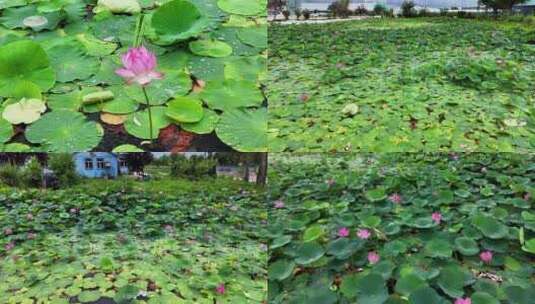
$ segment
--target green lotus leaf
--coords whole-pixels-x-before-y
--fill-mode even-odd
[[[219,58],[196,56],[192,56],[187,64],[188,70],[198,79],[209,82],[215,81],[216,82],[222,82],[225,78],[224,72],[225,64],[228,60],[227,58]]]
[[[392,222],[389,223],[385,225],[387,226],[384,226],[383,230],[386,235],[394,235],[400,232],[401,231],[401,227],[398,223]]]
[[[205,88],[201,93],[201,97],[208,105],[211,109],[222,110],[224,111],[237,108],[260,106],[263,102],[264,98],[256,83],[249,81],[226,80],[222,81],[216,81],[208,82]]]
[[[460,237],[455,239],[455,248],[462,254],[468,256],[474,255],[480,252],[479,247],[476,241],[475,242],[472,238],[466,237]]]
[[[407,223],[407,225],[416,228],[425,229],[430,228],[436,226],[436,224],[429,215],[425,217],[421,217],[414,219]]]
[[[215,129],[218,123],[220,118],[218,114],[211,110],[205,108],[203,117],[200,121],[193,123],[181,123],[181,128],[187,131],[198,134],[207,134],[212,133]]]
[[[141,12],[141,7],[137,0],[98,0],[98,6],[103,7],[109,10],[113,13],[118,13],[118,14],[122,13],[135,14]]]
[[[114,300],[118,303],[129,303],[135,299],[139,293],[140,290],[138,286],[132,285],[128,285],[121,287],[117,292],[114,298]]]
[[[464,289],[465,274],[459,266],[450,266],[443,268],[440,272],[437,283],[444,293],[453,298],[458,298],[463,296],[464,292],[463,287]]]
[[[199,56],[216,57],[216,58],[223,57],[229,57],[232,53],[232,47],[224,42],[212,39],[201,40],[193,41],[189,43],[189,49],[195,54]]]
[[[191,77],[183,71],[169,71],[164,74],[164,79],[153,81],[146,89],[149,100],[151,105],[162,105],[166,103],[171,99],[178,96],[184,96],[188,94],[192,86]],[[129,97],[141,104],[146,104],[145,97],[141,88],[138,86],[131,85],[124,88]]]
[[[351,240],[347,238],[339,238],[332,241],[327,245],[327,254],[335,256],[338,259],[347,259],[356,252],[363,247],[364,243],[359,240]]]
[[[497,220],[489,216],[477,215],[472,218],[472,224],[477,228],[487,237],[493,239],[500,239],[506,237],[508,233],[508,230],[506,226]]]
[[[500,302],[497,298],[487,293],[483,292],[476,292],[471,295],[472,304],[499,304]]]
[[[366,216],[366,217],[362,219],[362,222],[363,226],[370,228],[374,228],[380,225],[381,221],[381,218],[378,216],[373,215],[369,216]]]
[[[261,14],[266,11],[267,4],[267,0],[218,0],[218,6],[224,11],[232,14],[245,15],[257,15]]]
[[[79,89],[71,92],[63,94],[52,94],[48,96],[48,100],[47,104],[49,108],[53,110],[60,109],[64,109],[73,111],[77,111],[81,108],[82,104],[82,95]]]
[[[22,80],[24,81],[19,81],[14,85],[12,90],[11,91],[11,96],[9,96],[15,98],[13,99],[19,100],[23,98],[32,99],[37,99],[41,100],[42,98],[41,92],[41,88],[37,85],[32,82]]]
[[[425,280],[424,280],[419,276],[413,273],[409,273],[400,277],[396,283],[395,287],[395,291],[400,294],[407,296],[411,294],[413,292],[423,287],[427,286],[427,284]]]
[[[112,150],[112,152],[117,153],[130,153],[139,152],[143,152],[145,151],[133,145],[128,144],[124,144],[116,147]]]
[[[199,122],[203,118],[204,114],[202,105],[202,101],[191,97],[177,97],[167,104],[166,115],[173,120],[180,123],[192,123]]]
[[[130,114],[127,119],[124,125],[127,132],[132,135],[138,138],[143,139],[151,139],[148,109]],[[157,106],[151,108],[153,123],[153,132],[154,130],[153,138],[158,138],[159,130],[167,127],[167,126],[173,122],[165,116],[166,107]]]
[[[226,61],[225,63],[224,72],[225,79],[244,80],[249,80],[253,79],[263,81],[267,74],[266,63],[266,59],[261,56],[255,56],[253,57],[235,57]]]
[[[433,239],[428,242],[427,242],[425,246],[424,251],[427,256],[439,258],[450,258],[452,254],[452,249],[450,244],[447,240],[441,239]]]
[[[89,33],[84,33],[76,35],[76,39],[85,47],[88,55],[93,56],[100,57],[112,54],[117,48],[117,44],[111,42],[107,42],[99,39]]]
[[[0,0],[0,9],[3,9],[13,7],[22,6],[27,4],[27,0]]]
[[[533,238],[525,242],[524,246],[522,246],[522,250],[530,253],[535,254],[535,238]]]
[[[442,299],[435,290],[427,286],[425,287],[420,288],[412,293],[409,297],[409,303],[412,304],[430,304],[432,303],[437,304],[442,303]]]
[[[463,189],[459,189],[454,192],[455,194],[456,195],[462,198],[467,198],[471,195],[470,191]]]
[[[386,199],[387,197],[387,195],[384,188],[380,187],[378,188],[366,191],[365,196],[369,201],[374,202],[380,201]]]
[[[13,137],[14,133],[12,126],[9,122],[4,119],[0,117],[0,142],[3,143],[4,143],[8,141]]]
[[[274,263],[270,264],[268,269],[269,279],[272,280],[282,281],[286,279],[291,276],[295,267],[295,263],[291,261],[287,260],[279,260]]]
[[[263,152],[267,151],[267,109],[259,109],[257,110],[233,110],[224,112],[216,129],[216,133],[221,140],[228,145],[241,152]]]
[[[237,32],[238,38],[245,44],[255,47],[265,49],[268,45],[268,35],[267,26],[263,25],[261,26],[250,27],[240,28]]]
[[[337,303],[337,295],[327,287],[323,286],[310,286],[301,291],[298,295],[290,300],[289,303],[296,304],[333,304]]]
[[[313,225],[306,229],[303,235],[303,241],[305,242],[309,242],[317,239],[323,236],[324,235],[324,231],[322,227],[318,225]]]
[[[124,89],[123,87],[119,86],[113,86],[106,88],[113,93],[114,99],[110,101],[100,104],[102,113],[103,112],[115,114],[129,114],[135,112],[139,107],[139,103],[135,100],[130,97]]]
[[[293,238],[289,235],[283,235],[283,236],[276,238],[273,240],[270,246],[270,249],[276,249],[284,246],[290,243],[292,239]]]
[[[31,152],[31,148],[28,145],[19,143],[12,143],[6,145],[0,146],[2,152],[15,153],[26,153]]]
[[[87,151],[96,147],[99,143],[103,135],[103,129],[99,124],[86,120],[84,115],[80,113],[61,109],[63,110],[55,110],[42,116],[42,118],[28,127],[25,134],[27,139],[32,143],[45,145],[50,152],[74,152]]]
[[[527,288],[523,288],[519,286],[509,286],[505,288],[505,294],[507,295],[507,299],[509,300],[511,304],[529,304],[535,297],[535,290]]]
[[[64,18],[64,14],[60,11],[48,13],[40,13],[35,5],[26,5],[26,6],[10,8],[3,11],[2,17],[0,17],[0,23],[6,27],[10,29],[22,28],[31,27],[33,31],[50,30],[56,28],[60,21]],[[33,18],[31,17],[42,18],[46,19],[46,23],[35,24],[35,26],[31,26],[32,24],[28,18]]]
[[[388,297],[388,292],[386,287],[386,283],[381,275],[372,273],[365,276],[360,276],[357,280],[353,282],[356,293],[356,298],[358,303],[367,304],[381,304],[385,302]]]
[[[59,82],[69,82],[75,80],[84,80],[97,73],[100,67],[100,63],[97,58],[86,56],[85,51],[79,43],[65,43],[54,46],[47,51],[50,57],[51,64],[56,72],[56,77]]]
[[[37,99],[29,99],[23,98],[18,102],[7,105],[2,113],[2,117],[9,122],[16,125],[21,123],[28,124],[32,123],[38,120],[41,116],[41,114],[45,112],[47,108],[45,103],[41,100]]]
[[[191,2],[186,0],[173,0],[161,6],[154,12],[151,23],[159,38],[158,43],[167,45],[194,37],[198,35],[209,25],[210,21],[206,16],[204,16],[197,6]]]
[[[295,262],[302,265],[308,265],[318,260],[325,255],[325,251],[321,245],[313,241],[302,244],[299,248],[296,253]]]
[[[32,41],[26,40],[20,40],[0,47],[0,96],[11,96],[13,84],[22,81],[29,81],[39,86],[42,91],[46,91],[53,87],[55,80],[55,74],[51,66],[47,55],[40,45]]]
[[[94,302],[100,299],[101,297],[101,295],[99,291],[83,291],[78,295],[78,299],[81,303],[85,303]]]

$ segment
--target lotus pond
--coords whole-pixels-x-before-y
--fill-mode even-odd
[[[266,150],[267,105],[262,86],[266,71],[267,28],[266,23],[266,0],[129,0],[125,1],[105,0],[6,0],[0,3],[0,150],[8,152],[58,152],[99,151],[138,152],[143,150],[160,151],[180,151],[191,150],[214,151],[232,150],[261,152]],[[135,84],[127,85],[117,72],[127,60],[121,58],[129,49],[144,45],[156,57],[156,68],[145,62],[133,66],[135,70],[150,68],[151,76],[164,74],[143,87]]]
[[[532,105],[535,98],[535,32],[530,24],[447,18],[392,19],[366,20],[330,24],[312,25],[270,26],[269,87],[268,97],[270,101],[269,135],[270,151],[356,151],[369,152],[456,151],[502,152],[532,150],[535,146],[535,128]]]
[[[239,182],[221,179],[202,182],[180,181],[174,191],[161,191],[151,182],[122,192],[120,184],[108,189],[91,184],[93,189],[79,187],[67,190],[47,191],[2,189],[0,195],[0,303],[173,303],[262,303],[267,294],[266,271],[267,251],[260,235],[266,214],[262,191]],[[166,189],[172,189],[169,182],[164,182]]]
[[[272,205],[269,214],[269,303],[316,304],[350,303],[369,304],[466,304],[530,304],[535,297],[535,226],[534,189],[535,169],[533,156],[508,154],[416,154],[382,154],[274,156],[271,161],[269,198]]]

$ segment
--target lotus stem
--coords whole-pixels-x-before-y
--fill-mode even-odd
[[[143,85],[142,88],[145,97],[146,103],[148,109],[149,121],[150,138],[150,142],[152,146],[153,140],[153,122],[152,118],[151,107],[147,92],[146,93],[146,89]]]
[[[136,26],[136,35],[134,43],[134,47],[139,47],[142,43],[143,37],[143,31],[144,25],[143,27],[144,19],[144,15],[145,14],[141,13]]]

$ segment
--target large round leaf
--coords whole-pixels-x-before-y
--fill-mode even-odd
[[[3,118],[13,124],[22,124],[20,123],[28,124],[32,123],[40,118],[41,114],[45,112],[47,108],[44,102],[38,99],[28,99],[24,98],[17,102],[13,103],[6,106],[2,114]]]
[[[465,275],[461,268],[457,266],[449,266],[444,268],[440,271],[440,275],[437,282],[438,286],[442,289],[442,291],[448,295],[453,298],[457,298],[461,297],[464,293],[463,289],[464,285],[464,279]]]
[[[200,97],[205,101],[211,109],[223,110],[223,111],[236,108],[259,106],[261,105],[264,98],[260,90],[255,82],[247,81],[241,81],[230,79],[229,80],[208,82]]]
[[[4,143],[10,140],[11,138],[14,134],[12,125],[7,121],[4,119],[0,117],[0,143]]]
[[[472,220],[472,224],[478,228],[486,237],[493,239],[499,239],[503,238],[508,235],[508,230],[506,226],[497,220],[489,216],[479,215],[475,215]]]
[[[378,188],[366,191],[365,196],[369,201],[374,202],[380,201],[386,199],[387,195],[384,188],[382,187],[378,187]]]
[[[147,94],[151,105],[162,105],[168,102],[172,97],[187,95],[191,89],[192,85],[190,76],[181,70],[179,71],[169,71],[164,74],[164,79],[153,81],[150,85],[146,87]],[[139,86],[132,85],[124,88],[128,96],[141,104],[146,104],[145,97],[142,90]]]
[[[472,304],[500,304],[500,301],[495,297],[487,293],[483,292],[475,292],[475,293],[471,295]]]
[[[8,44],[4,46],[0,47],[0,96],[10,96],[11,88],[14,88],[13,84],[19,81],[27,81],[32,82],[39,86],[44,91],[50,90],[55,82],[55,72],[50,66],[48,56],[40,45],[32,41],[27,40],[23,40]]]
[[[209,109],[205,108],[204,110],[204,114],[201,120],[197,122],[193,123],[182,123],[181,126],[184,130],[198,134],[208,134],[214,131],[216,126],[219,121],[219,115],[213,111]]]
[[[351,293],[345,292],[346,295],[355,295],[358,303],[361,304],[381,304],[385,302],[388,297],[388,292],[386,288],[386,284],[384,278],[379,274],[374,273],[364,276],[357,276],[350,280],[344,280],[344,290],[353,290]]]
[[[216,133],[221,140],[228,145],[241,152],[267,152],[267,109],[249,110],[237,110],[239,109],[224,112],[218,125],[216,128]]]
[[[232,55],[232,47],[224,42],[213,39],[207,39],[205,40],[199,40],[190,42],[189,45],[190,50],[195,54],[199,56],[216,57],[226,57]]]
[[[322,227],[318,225],[315,225],[311,226],[304,231],[303,237],[303,241],[305,242],[309,242],[317,239],[323,236],[324,232]]]
[[[199,122],[203,117],[203,112],[202,101],[194,98],[188,97],[178,97],[169,102],[166,111],[167,116],[177,122],[184,123],[192,123]]]
[[[413,292],[427,285],[425,281],[419,276],[413,273],[409,273],[409,274],[404,275],[397,280],[395,287],[395,291],[400,294],[407,296],[411,294]]]
[[[85,51],[79,43],[63,43],[55,46],[48,50],[52,67],[56,70],[57,80],[61,82],[69,82],[75,80],[84,80],[97,73],[100,67],[100,63],[97,58],[86,56]]]
[[[409,298],[409,303],[412,304],[438,304],[442,303],[442,299],[435,290],[431,288],[426,286],[419,289],[412,293]]]
[[[196,36],[204,30],[208,26],[210,22],[208,18],[202,14],[198,7],[191,2],[186,0],[173,0],[163,5],[155,11],[152,20],[152,25],[159,37],[159,43],[166,44],[170,44]]]
[[[480,251],[477,242],[471,238],[465,237],[460,237],[455,239],[455,246],[458,251],[462,254],[468,256],[474,255],[478,253]]]
[[[143,110],[129,115],[127,120],[124,125],[127,132],[132,135],[138,138],[143,139],[151,139],[150,129],[148,109]],[[153,138],[157,138],[159,134],[159,130],[166,127],[171,124],[171,120],[165,115],[166,107],[152,107],[151,109],[153,124]]]
[[[301,245],[299,249],[297,250],[296,255],[295,262],[299,264],[306,265],[310,264],[320,259],[325,253],[325,252],[322,246],[316,242],[308,242]]]
[[[238,37],[244,43],[251,46],[259,48],[267,48],[268,44],[268,35],[267,26],[263,26],[249,27],[239,29],[237,33]]]
[[[56,110],[46,114],[40,120],[29,126],[26,132],[26,137],[30,142],[38,144],[44,144],[50,152],[78,152],[91,150],[98,145],[103,135],[103,129],[99,124],[86,120],[84,115],[80,113],[67,110]]]
[[[223,11],[234,14],[245,15],[258,15],[266,10],[267,0],[219,0],[218,5]]]
[[[279,260],[269,265],[268,273],[270,281],[271,280],[276,280],[280,281],[284,280],[289,277],[292,273],[295,266],[295,263],[291,261],[283,259],[284,260]]]
[[[441,258],[447,258],[451,257],[452,253],[452,249],[450,244],[447,240],[441,239],[433,239],[428,242],[427,243],[424,249],[424,252],[427,256]]]

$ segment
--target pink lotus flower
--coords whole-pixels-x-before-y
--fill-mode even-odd
[[[225,290],[225,285],[226,284],[223,283],[219,284],[216,288],[216,292],[222,295],[223,294],[225,294],[226,288]]]
[[[433,212],[431,218],[432,216],[432,220],[437,224],[441,224],[440,223],[442,219],[442,216],[440,212]]]
[[[349,236],[349,229],[345,227],[343,227],[338,230],[338,236],[341,237],[345,237]]]
[[[371,235],[371,234],[368,229],[358,229],[357,234],[358,238],[363,239],[368,239]]]
[[[4,231],[4,235],[8,236],[13,234],[13,232],[12,228],[6,228]]]
[[[389,196],[389,200],[394,203],[397,204],[401,203],[402,199],[402,198],[398,193],[394,193]]]
[[[144,45],[136,48],[130,48],[128,52],[122,56],[123,68],[117,69],[116,74],[124,78],[128,84],[137,83],[142,86],[146,86],[155,79],[163,79],[163,74],[155,71],[157,63],[156,56],[145,48]]]
[[[274,208],[279,209],[284,208],[285,206],[284,202],[282,200],[278,200],[274,202]]]
[[[71,214],[76,214],[78,211],[78,209],[76,208],[71,208],[70,211]]]
[[[455,304],[471,304],[471,300],[468,296],[467,298],[457,298],[454,303]]]
[[[7,252],[8,251],[12,250],[15,246],[16,245],[12,242],[10,242],[6,244],[4,248]]]
[[[493,255],[491,251],[484,251],[480,253],[480,258],[483,262],[488,264],[489,263],[492,261]]]
[[[332,179],[328,179],[326,182],[327,185],[331,186],[335,184],[335,180],[331,178]]]
[[[367,259],[368,257],[368,262],[371,264],[375,264],[380,260],[380,256],[374,251],[370,251],[368,254]]]

